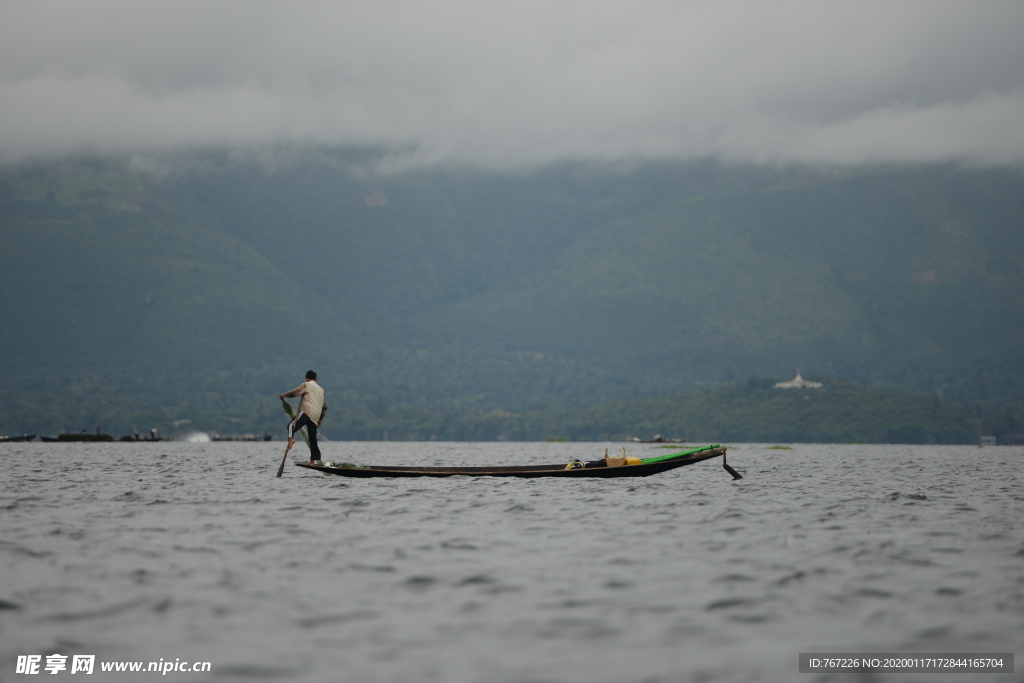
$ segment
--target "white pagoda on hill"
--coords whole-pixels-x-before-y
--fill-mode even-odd
[[[773,385],[774,388],[787,389],[799,389],[803,388],[810,389],[819,389],[823,387],[822,383],[804,380],[801,375],[799,368],[794,379],[786,382],[780,382]]]

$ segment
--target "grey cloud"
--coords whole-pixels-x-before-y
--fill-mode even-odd
[[[116,153],[288,144],[377,147],[393,151],[385,162],[393,168],[438,162],[512,169],[565,160],[603,162],[712,156],[750,162],[833,162],[961,160],[985,165],[1024,161],[1024,3],[501,3],[366,3],[349,5],[264,3],[8,3],[0,7],[0,161],[83,152]]]

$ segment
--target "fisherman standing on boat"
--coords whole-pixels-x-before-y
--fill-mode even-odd
[[[301,396],[298,411],[295,418],[288,425],[288,441],[286,449],[286,453],[291,449],[295,442],[294,433],[306,426],[309,439],[310,455],[309,465],[322,458],[317,442],[317,429],[321,425],[327,409],[324,390],[316,383],[317,373],[309,369],[305,375],[306,381],[298,387],[279,396],[280,400],[293,397]]]

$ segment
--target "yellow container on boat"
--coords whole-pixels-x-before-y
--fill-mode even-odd
[[[642,460],[637,457],[629,456],[625,458],[625,463],[628,467],[628,465],[637,465],[642,464]]]

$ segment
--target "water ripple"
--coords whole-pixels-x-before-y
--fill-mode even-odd
[[[729,461],[747,477],[735,482],[713,461],[637,480],[343,479],[290,467],[276,479],[280,443],[144,444],[0,444],[0,577],[0,662],[28,653],[77,652],[107,659],[212,661],[210,680],[366,681],[606,683],[795,680],[798,651],[1021,651],[1024,619],[1024,448],[796,444],[784,451],[744,443],[729,450]],[[331,460],[378,464],[527,464],[593,460],[619,444],[328,443],[324,455]]]

